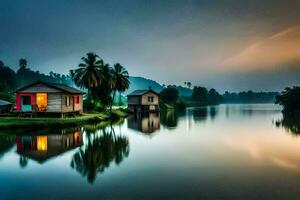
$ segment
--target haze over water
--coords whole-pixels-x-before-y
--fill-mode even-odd
[[[0,140],[3,148],[0,152],[0,199],[42,199],[46,193],[53,199],[97,199],[101,198],[110,199],[118,198],[127,199],[153,199],[157,198],[174,199],[192,199],[204,197],[210,199],[299,199],[300,193],[298,189],[300,185],[300,138],[288,129],[276,125],[276,121],[282,119],[281,108],[270,104],[258,104],[254,105],[223,105],[205,108],[190,108],[182,113],[168,112],[160,116],[152,115],[142,118],[128,117],[124,122],[113,126],[113,133],[111,127],[100,129],[90,126],[65,130],[42,130],[18,132],[17,137],[6,135],[7,131],[1,130]],[[48,138],[47,143],[42,139]]]

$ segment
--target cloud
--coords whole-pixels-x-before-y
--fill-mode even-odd
[[[226,70],[231,69],[239,71],[246,71],[269,70],[274,70],[289,66],[294,65],[300,64],[300,26],[295,26],[283,30],[279,32],[268,37],[262,39],[253,43],[238,53],[224,61],[223,64]]]

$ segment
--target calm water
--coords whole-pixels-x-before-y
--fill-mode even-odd
[[[0,131],[0,199],[158,199],[300,199],[300,147],[299,126],[288,120],[281,122],[282,117],[279,106],[266,105],[226,105],[204,108],[192,108],[180,113],[172,112],[140,118],[132,116],[117,125],[110,127],[103,128],[92,125],[61,130],[42,130],[20,131],[16,133],[12,130]]]

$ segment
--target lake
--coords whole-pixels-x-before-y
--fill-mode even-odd
[[[112,126],[105,127],[90,125],[59,130],[12,130],[0,131],[0,199],[136,199],[290,199],[300,199],[300,147],[299,126],[282,119],[281,107],[268,104],[254,104],[250,105],[225,105],[197,108],[191,108],[180,112],[170,111],[159,115],[153,114],[146,116],[130,116],[126,119]]]

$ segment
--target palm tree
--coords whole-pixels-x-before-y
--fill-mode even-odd
[[[113,91],[113,95],[111,100],[110,109],[110,114],[112,110],[112,106],[116,91],[121,92],[123,92],[129,88],[129,84],[130,84],[128,71],[121,65],[118,62],[117,65],[116,63],[112,69],[112,79],[111,84],[110,82]]]
[[[101,69],[104,64],[104,61],[96,54],[92,52],[88,52],[90,53],[86,53],[87,57],[82,57],[81,59],[83,62],[79,64],[77,69],[73,70],[70,71],[72,77],[75,83],[78,87],[85,88],[88,90],[88,95],[90,95],[90,93],[91,89],[97,87],[104,79],[103,73],[102,73]]]
[[[0,60],[0,68],[5,66],[3,61]]]
[[[27,67],[27,60],[25,58],[21,58],[20,60],[19,58],[19,67],[20,67],[17,72],[17,73],[19,76],[19,81],[20,81],[19,83],[22,87],[25,83],[25,78],[27,73],[29,69]]]
[[[20,60],[19,58],[19,64],[20,68],[25,69],[27,66],[27,60],[25,58],[21,58]]]

